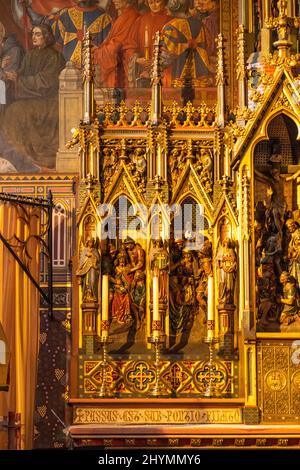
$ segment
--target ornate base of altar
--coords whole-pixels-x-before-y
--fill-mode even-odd
[[[227,399],[225,404],[224,400],[188,399],[100,399],[71,399],[70,403],[73,408],[73,423],[69,428],[69,435],[75,447],[132,448],[225,448],[300,448],[300,430],[299,425],[244,424],[251,423],[250,417],[258,416],[258,408],[244,408],[242,400]]]

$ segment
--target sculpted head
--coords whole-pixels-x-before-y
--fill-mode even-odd
[[[297,226],[294,220],[293,219],[289,219],[286,221],[286,225],[289,232],[292,233],[297,229]]]
[[[290,277],[289,273],[287,271],[283,271],[280,276],[280,283],[284,284],[288,282]]]

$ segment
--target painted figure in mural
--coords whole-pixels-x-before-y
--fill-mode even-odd
[[[133,53],[133,48],[129,33],[138,17],[139,14],[135,6],[137,0],[112,0],[118,13],[118,17],[114,22],[107,38],[100,46],[95,49],[95,63],[99,65],[99,80],[101,86],[110,87],[123,87],[128,85],[128,67],[129,61]]]
[[[53,168],[55,164],[55,156],[58,146],[58,98],[59,74],[64,67],[65,63],[63,56],[53,48],[54,38],[49,25],[45,24],[32,28],[32,39],[33,49],[27,52],[25,56],[19,71],[10,73],[10,78],[16,82],[16,101],[7,108],[3,118],[0,139],[0,152],[4,158],[10,161],[18,171],[28,171],[35,172],[40,171],[42,167]]]
[[[171,68],[165,71],[166,79],[171,69],[171,77],[169,85],[178,86],[183,86],[188,78],[193,86],[208,86],[214,84],[213,75],[215,71],[215,67],[208,52],[208,49],[212,43],[212,38],[210,32],[204,24],[200,14],[196,7],[192,16],[188,16],[189,12],[189,2],[182,0],[171,0],[167,6],[173,16],[177,16],[165,25],[162,30],[163,40],[163,46],[162,55],[164,68]]]
[[[46,16],[66,8],[72,7],[79,2],[76,0],[21,0],[27,2],[35,13],[41,15]],[[98,0],[95,2],[89,2],[91,3],[96,3],[100,7],[106,10],[110,0]],[[88,2],[80,1],[80,3],[88,3]]]
[[[283,271],[280,277],[280,281],[283,287],[283,294],[280,300],[281,304],[283,305],[283,309],[280,318],[280,327],[281,331],[300,331],[299,301],[299,290],[295,278],[288,273],[289,272]]]
[[[56,42],[60,47],[66,61],[70,61],[78,67],[81,68],[82,44],[84,34],[84,30],[89,30],[92,36],[93,43],[97,46],[101,45],[108,35],[111,28],[111,17],[101,8],[99,8],[97,0],[78,0],[74,6],[62,10],[48,18],[54,33]]]
[[[27,1],[27,2],[34,12],[37,14],[45,16],[50,14],[54,11],[58,11],[68,7],[72,7],[74,4],[76,0],[31,0]]]
[[[1,105],[9,105],[14,99],[15,91],[14,74],[20,67],[24,53],[22,46],[18,42],[15,34],[6,34],[4,26],[0,21],[0,112],[1,110]]]
[[[108,0],[19,0],[13,0],[16,4],[14,5],[15,15],[20,16],[20,2],[25,8],[26,12],[26,17],[30,19],[31,24],[36,26],[40,24],[47,23],[52,27],[56,42],[56,47],[61,50],[66,60],[71,62],[79,68],[81,67],[81,54],[84,29],[90,31],[95,45],[99,45],[104,40],[108,33],[111,25],[111,18],[105,11]],[[21,9],[21,14],[23,15],[23,9]]]
[[[134,54],[130,60],[129,73],[129,78],[130,86],[150,86],[150,80],[152,59],[153,47],[153,38],[156,32],[161,30],[164,25],[170,20],[170,16],[166,10],[167,0],[147,0],[150,10],[139,17],[138,17],[133,26],[131,34],[131,38]]]
[[[218,255],[219,271],[219,306],[234,305],[234,297],[235,285],[237,270],[237,257],[234,248],[234,243],[230,238],[226,237],[223,241]]]
[[[289,242],[288,249],[289,273],[289,274],[295,278],[298,284],[298,288],[300,285],[300,226],[292,219],[288,219],[286,222],[286,226],[291,237]]]
[[[211,39],[211,43],[207,42],[207,50],[209,55],[216,56],[216,44],[215,39],[220,31],[219,23],[220,19],[220,7],[219,0],[194,0],[194,8],[198,16],[202,19],[203,23],[207,29],[210,33],[210,37],[208,37],[208,40]]]
[[[79,268],[76,272],[76,276],[81,277],[82,293],[82,297],[83,301],[98,301],[98,290],[101,260],[96,241],[94,238],[90,238],[86,241],[86,245],[82,252],[80,258],[80,263]]]

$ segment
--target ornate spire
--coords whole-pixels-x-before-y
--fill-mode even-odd
[[[294,27],[298,28],[300,24],[300,18],[298,17],[292,18],[287,16],[288,0],[279,0],[277,5],[278,5],[279,14],[278,17],[269,17],[265,22],[268,29],[273,29],[277,30],[278,40],[273,45],[278,48],[279,53],[279,57],[285,58],[289,55],[289,51],[292,44],[288,39],[289,38],[290,28]]]
[[[91,34],[88,30],[85,34],[83,42],[83,73],[84,95],[84,107],[83,122],[86,124],[90,124],[94,118],[94,73],[95,71],[93,53],[93,48]]]
[[[161,51],[161,34],[157,31],[154,38],[153,52],[152,75],[152,91],[151,110],[150,123],[156,125],[161,122],[162,114],[162,76],[161,59],[160,55]]]

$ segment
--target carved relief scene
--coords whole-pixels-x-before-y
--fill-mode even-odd
[[[299,209],[297,183],[299,144],[297,140],[297,130],[293,121],[287,115],[279,115],[270,122],[268,129],[269,141],[263,141],[256,146],[254,155],[255,181],[255,219],[254,223],[255,239],[256,288],[257,300],[257,331],[278,331],[287,332],[300,331],[299,313],[299,275],[298,271],[299,245]]]

